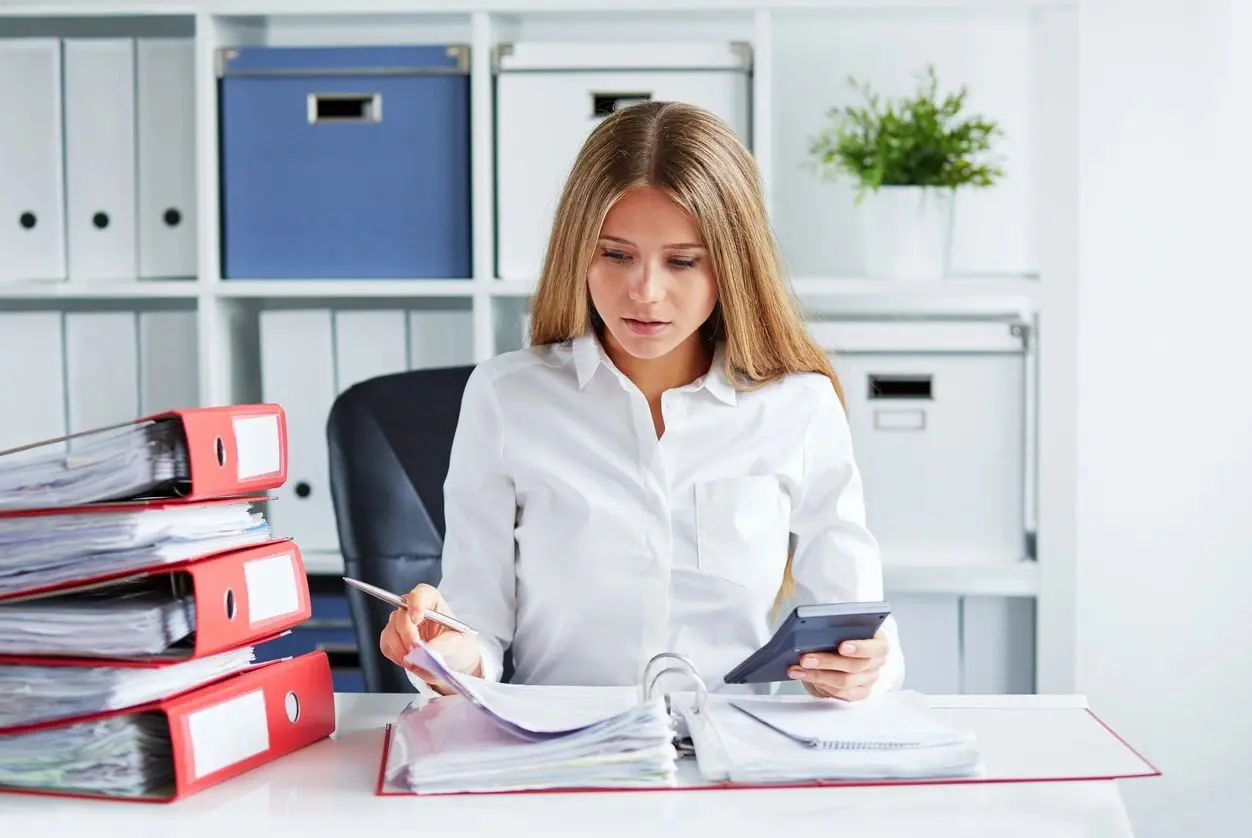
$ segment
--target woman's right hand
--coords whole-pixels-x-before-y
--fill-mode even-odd
[[[387,659],[409,671],[441,693],[450,692],[450,688],[433,674],[404,660],[406,656],[416,646],[418,637],[433,650],[438,652],[447,666],[458,672],[481,677],[481,649],[473,635],[468,635],[424,618],[425,610],[433,610],[448,616],[455,616],[437,589],[429,584],[420,584],[403,597],[408,609],[394,609],[380,637],[380,650]]]

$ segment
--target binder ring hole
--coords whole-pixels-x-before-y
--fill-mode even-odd
[[[170,227],[175,227],[179,225],[182,219],[180,211],[175,208],[168,208],[163,214],[163,219],[165,224]]]
[[[288,692],[285,697],[284,704],[286,715],[289,722],[294,724],[298,720],[300,712],[299,700],[294,692]]]
[[[94,226],[98,229],[104,229],[108,227],[110,222],[109,215],[104,212],[98,212],[93,215],[92,221]]]
[[[236,602],[233,590],[227,589],[224,596],[224,607],[226,615],[228,621],[233,621],[236,615]]]
[[[22,228],[28,230],[34,228],[37,223],[37,217],[33,212],[25,211],[19,217],[19,223]]]
[[[303,498],[308,497],[311,493],[311,487],[309,483],[305,481],[300,481],[295,486],[294,491],[297,497]]]
[[[217,462],[220,467],[224,467],[226,462],[226,454],[223,437],[217,437],[215,440],[215,450]]]

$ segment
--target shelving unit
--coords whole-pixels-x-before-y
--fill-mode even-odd
[[[1073,544],[1076,276],[1076,0],[622,0],[605,12],[574,0],[180,0],[59,0],[0,8],[0,38],[99,35],[193,37],[196,261],[194,277],[135,281],[0,282],[0,311],[195,308],[197,391],[205,406],[261,399],[258,316],[269,309],[419,309],[455,305],[469,312],[475,363],[516,346],[531,282],[496,278],[493,59],[498,44],[530,40],[739,41],[752,47],[752,149],[761,167],[774,223],[799,299],[815,315],[902,317],[1016,317],[1030,325],[1035,346],[1030,385],[1032,448],[1027,491],[1038,536],[1036,554],[980,564],[962,556],[918,562],[885,560],[888,591],[912,596],[1025,598],[1035,602],[1036,689],[1065,690],[1072,683],[1074,586]],[[243,45],[399,44],[465,44],[469,54],[472,270],[465,279],[223,279],[218,92],[219,50]],[[822,183],[802,166],[806,140],[840,91],[847,70],[898,93],[910,88],[913,75],[928,59],[938,62],[941,84],[970,83],[972,105],[1006,124],[1009,176],[1002,187],[959,201],[952,253],[957,275],[937,283],[861,278],[845,244],[852,211],[846,188]],[[334,574],[341,566],[335,550],[308,550],[310,572]]]

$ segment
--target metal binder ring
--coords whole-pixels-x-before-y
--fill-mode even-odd
[[[686,668],[675,666],[667,667],[656,674],[645,684],[645,698],[650,699],[657,680],[666,673],[675,672],[686,674],[695,682],[698,695],[696,711],[697,715],[702,714],[706,711],[708,700],[708,692],[703,680],[695,672],[693,667]]]
[[[656,655],[651,658],[646,666],[641,680],[643,684],[648,684],[653,667],[662,661],[668,659],[677,661],[681,668],[685,668],[691,675],[698,679],[700,678],[699,672],[694,664],[686,657],[680,654],[673,652],[664,652]]]

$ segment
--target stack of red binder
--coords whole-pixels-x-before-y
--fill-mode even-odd
[[[0,453],[0,791],[167,802],[216,784],[331,735],[336,724],[330,663],[322,651],[259,664],[253,649],[306,621],[312,615],[308,585],[299,545],[272,532],[256,505],[287,479],[286,415],[278,404],[176,410]]]

